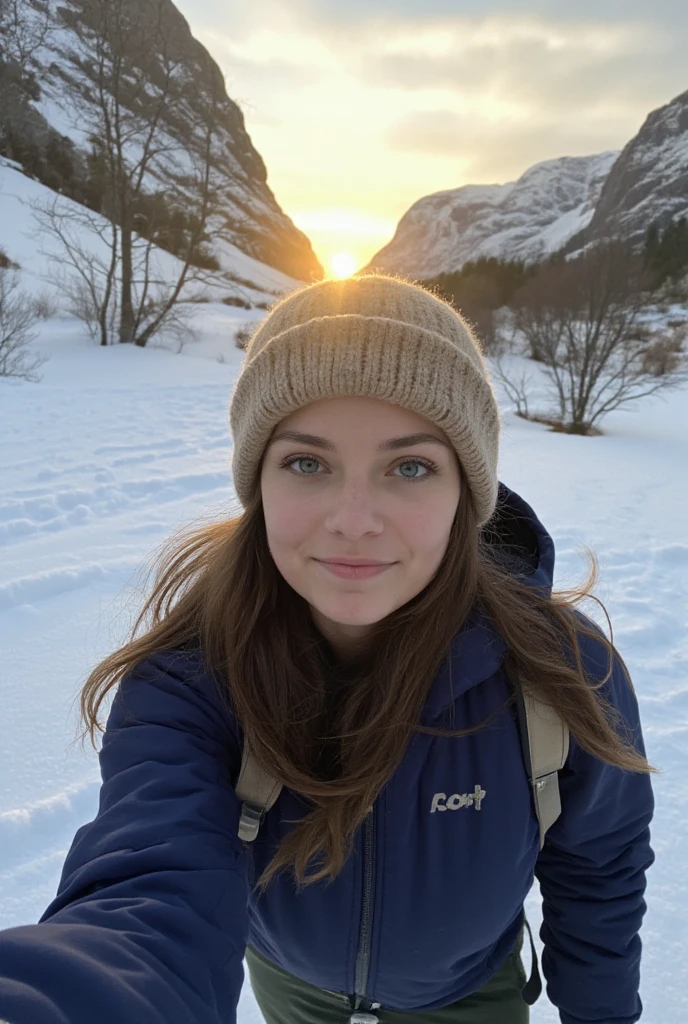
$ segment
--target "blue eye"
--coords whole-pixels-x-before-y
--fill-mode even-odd
[[[394,467],[394,470],[406,465],[421,466],[428,471],[421,475],[410,476],[403,474],[401,478],[411,482],[415,482],[427,479],[436,474],[438,472],[436,465],[429,460],[414,457],[401,459]],[[319,465],[323,465],[318,458],[310,455],[296,455],[285,458],[280,464],[280,468],[290,469],[294,475],[308,476],[312,477],[323,474],[316,472],[304,472],[295,470],[292,467],[299,463],[310,462]]]
[[[421,466],[429,471],[421,476],[408,477],[404,475],[404,479],[416,481],[415,480],[425,479],[428,476],[432,475],[434,471],[431,466],[424,461],[417,459],[407,459],[397,464],[396,469],[406,465]]]
[[[308,462],[318,463],[319,460],[309,456],[296,456],[286,459],[281,465],[285,467],[289,467],[297,463]],[[314,473],[302,473],[300,472],[296,475],[319,475]]]

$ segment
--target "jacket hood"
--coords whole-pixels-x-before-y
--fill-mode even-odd
[[[554,542],[530,505],[514,491],[500,482],[495,513],[482,530],[483,540],[491,547],[495,559],[527,585],[539,590],[548,597],[552,591],[555,557]],[[461,694],[489,678],[498,670],[506,654],[507,646],[495,629],[487,615],[478,610],[473,610],[461,631],[453,638],[450,654],[437,673],[421,716],[422,725],[433,725]]]

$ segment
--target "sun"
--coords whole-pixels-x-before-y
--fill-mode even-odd
[[[357,263],[354,257],[348,253],[337,253],[331,257],[330,262],[331,271],[333,276],[340,279],[351,277],[356,269]]]

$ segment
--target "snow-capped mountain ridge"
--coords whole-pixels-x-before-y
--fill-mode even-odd
[[[640,243],[650,223],[663,225],[688,213],[688,91],[650,113],[634,138],[620,152],[610,151],[585,157],[561,157],[541,162],[526,170],[517,181],[502,185],[467,185],[418,199],[402,218],[392,241],[375,255],[369,266],[425,279],[457,270],[466,262],[483,256],[531,261],[564,248],[570,251],[608,237],[622,237]]]
[[[470,185],[433,194],[416,202],[400,221],[394,239],[373,258],[371,266],[388,271],[428,278],[457,269],[465,262],[484,256],[499,256],[530,261],[546,252],[556,250],[591,220],[604,181],[619,153],[606,152],[591,157],[559,158],[548,160],[531,167],[515,182],[490,185]]]

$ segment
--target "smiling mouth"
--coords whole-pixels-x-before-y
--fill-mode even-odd
[[[392,563],[376,560],[369,560],[343,557],[339,558],[320,559],[316,560],[331,564],[339,564],[359,566],[375,566],[392,564]]]
[[[315,560],[332,574],[338,577],[348,579],[364,579],[379,575],[397,563],[357,564],[343,563]]]

